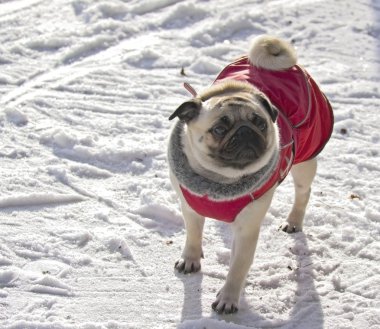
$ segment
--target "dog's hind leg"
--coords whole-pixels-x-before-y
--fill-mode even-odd
[[[291,211],[288,216],[287,221],[280,227],[284,232],[291,233],[302,231],[303,224],[303,220],[305,215],[306,208],[310,197],[311,189],[311,185],[315,176],[317,167],[317,161],[316,158],[303,162],[293,166],[291,173],[293,178],[295,191],[295,197],[294,204]]]

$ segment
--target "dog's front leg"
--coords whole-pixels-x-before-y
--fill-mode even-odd
[[[233,313],[237,311],[241,292],[245,283],[246,276],[253,261],[254,255],[262,221],[270,205],[274,192],[273,188],[259,199],[252,202],[240,212],[233,224],[234,239],[231,254],[230,267],[225,284],[219,292],[215,301],[211,306],[217,313]]]
[[[203,227],[204,227],[205,218],[199,215],[192,210],[188,205],[185,200],[181,200],[182,208],[182,213],[184,218],[186,230],[186,241],[185,246],[183,250],[182,256],[175,264],[175,268],[180,272],[186,273],[196,272],[200,270],[201,266],[201,258],[203,257],[202,244]]]

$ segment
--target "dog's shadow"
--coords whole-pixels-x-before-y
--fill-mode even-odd
[[[181,322],[188,320],[194,320],[198,319],[202,317],[202,291],[203,273],[199,272],[189,275],[183,275],[182,273],[178,273],[175,269],[176,276],[183,282],[184,288],[184,300],[182,310],[181,318]]]
[[[268,308],[264,300],[254,301],[248,300],[244,293],[240,301],[240,308],[238,313],[231,315],[222,315],[212,312],[210,317],[202,314],[202,283],[204,276],[208,274],[202,272],[192,275],[177,275],[183,281],[184,287],[184,300],[182,312],[181,322],[188,320],[205,319],[210,318],[214,320],[222,320],[240,325],[249,326],[260,328],[274,327],[279,328],[295,328],[322,329],[324,321],[321,303],[316,289],[312,271],[313,269],[310,250],[308,246],[307,236],[303,232],[290,235],[294,242],[294,247],[290,248],[296,258],[297,268],[288,268],[294,275],[290,276],[296,281],[297,287],[295,293],[293,290],[286,293],[292,304],[288,311],[288,318],[282,314],[281,318],[276,319],[276,315],[260,311]],[[219,227],[224,239],[225,244],[229,247],[231,239],[226,227],[221,223]],[[253,285],[248,278],[246,288]],[[279,233],[278,238],[287,233]],[[211,305],[204,306],[211,309]],[[220,287],[222,286],[223,282],[221,282]],[[253,295],[255,291],[253,287]]]

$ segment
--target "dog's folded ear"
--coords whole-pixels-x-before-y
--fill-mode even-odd
[[[198,98],[194,98],[181,104],[169,118],[170,121],[176,117],[177,117],[182,121],[186,122],[187,123],[196,117],[197,117],[202,107],[202,101]]]
[[[276,121],[278,114],[278,110],[271,104],[267,98],[261,95],[257,95],[258,99],[270,116],[271,120],[274,122]]]

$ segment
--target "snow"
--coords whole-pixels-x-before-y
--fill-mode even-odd
[[[344,1],[310,0],[237,1],[171,0],[71,0],[9,0],[0,2],[0,268],[0,327],[6,329],[227,328],[380,328],[380,214],[379,107],[380,6],[377,0]],[[252,38],[262,33],[278,35],[293,42],[300,61],[319,83],[333,104],[336,123],[331,140],[319,157],[319,165],[303,233],[288,235],[277,230],[289,211],[293,195],[291,177],[280,186],[262,228],[254,263],[249,273],[238,314],[226,316],[215,314],[210,307],[227,274],[232,234],[227,224],[208,220],[205,227],[202,271],[193,275],[176,274],[173,268],[184,243],[185,233],[178,201],[170,185],[166,155],[166,143],[170,130],[169,116],[179,104],[190,96],[182,85],[187,81],[198,91],[212,83],[216,73],[228,63],[246,52]]]

